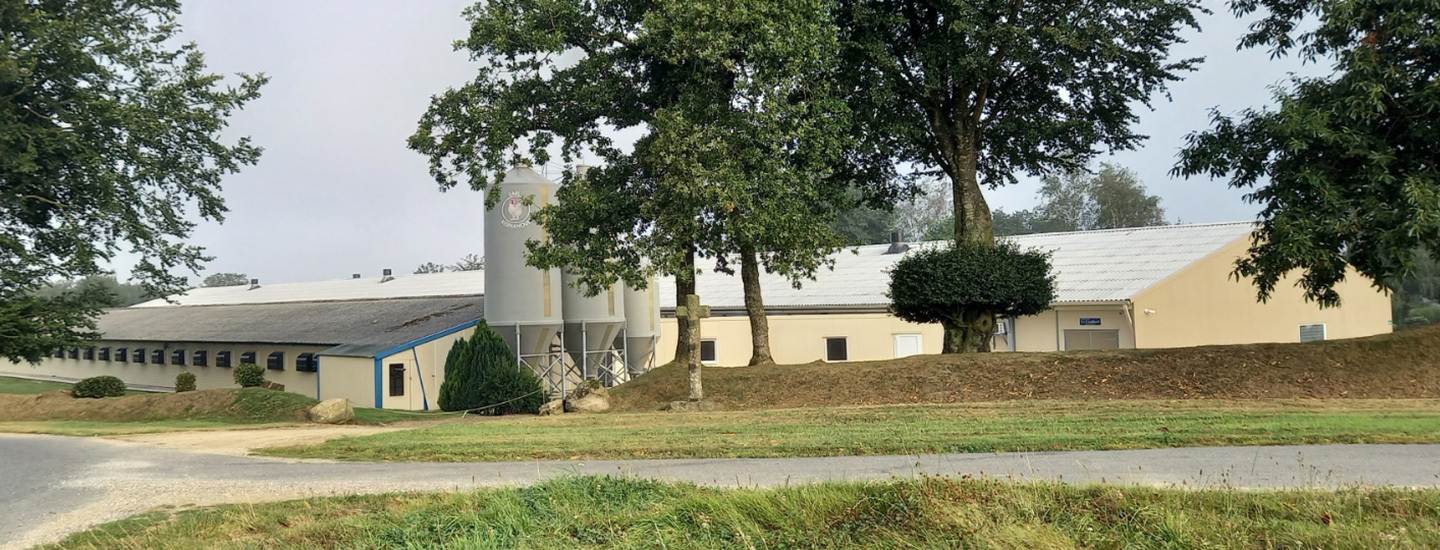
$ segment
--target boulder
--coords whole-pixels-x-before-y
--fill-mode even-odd
[[[278,391],[285,391],[285,386],[282,384],[267,380],[258,387]]]
[[[589,413],[594,413],[607,411],[610,407],[608,397],[605,393],[599,392],[591,392],[578,399],[568,400],[565,405],[566,412]]]
[[[311,421],[324,424],[338,424],[354,420],[354,410],[345,398],[334,398],[325,400],[310,408],[308,412]]]
[[[565,411],[564,400],[560,399],[554,399],[542,405],[538,411],[538,415],[543,416],[561,414]]]

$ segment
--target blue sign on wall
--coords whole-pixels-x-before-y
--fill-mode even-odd
[[[1080,326],[1101,326],[1101,318],[1080,318]]]

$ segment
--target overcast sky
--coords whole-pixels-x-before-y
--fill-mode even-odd
[[[451,262],[468,253],[482,253],[482,196],[463,188],[442,194],[426,172],[425,159],[404,146],[432,95],[473,78],[476,67],[450,44],[467,33],[461,12],[470,2],[455,0],[395,1],[385,0],[250,0],[243,2],[187,2],[181,19],[185,35],[205,52],[212,72],[265,72],[271,79],[260,99],[232,118],[231,136],[248,135],[266,149],[258,164],[225,179],[223,195],[230,210],[225,224],[203,224],[192,239],[216,257],[206,272],[242,272],[269,283],[379,275],[382,267],[406,274],[425,261]],[[1123,152],[1110,159],[1137,171],[1151,192],[1160,195],[1171,219],[1192,223],[1254,219],[1257,209],[1219,181],[1171,179],[1167,174],[1186,133],[1205,127],[1210,107],[1228,112],[1269,103],[1269,86],[1283,81],[1289,71],[1315,71],[1292,60],[1269,61],[1265,51],[1234,51],[1245,24],[1222,12],[1203,18],[1203,31],[1173,53],[1208,58],[1202,68],[1171,88],[1172,101],[1156,98],[1154,111],[1142,111],[1139,131],[1152,137],[1137,151]],[[1034,206],[1037,184],[1029,181],[987,193],[991,206],[1013,210]]]

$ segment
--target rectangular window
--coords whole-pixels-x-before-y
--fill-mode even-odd
[[[246,351],[241,354],[239,362],[241,364],[256,364],[256,351]]]
[[[144,364],[146,361],[146,357],[147,357],[145,348],[136,348],[133,352],[133,363]]]
[[[163,349],[156,349],[151,352],[151,363],[159,365],[165,365],[165,354]]]
[[[96,348],[94,347],[89,347],[84,350],[83,355],[84,359],[90,360],[94,360],[95,356]]]
[[[192,366],[208,366],[208,354],[207,350],[196,350],[193,354]]]
[[[718,363],[716,340],[712,339],[701,340],[700,356],[701,356],[701,364],[714,364]]]
[[[389,395],[393,397],[398,396],[403,396],[405,392],[405,366],[402,364],[389,364]]]
[[[295,370],[301,372],[318,372],[318,356],[312,353],[301,353],[296,356],[295,366]]]
[[[279,351],[270,353],[267,359],[267,369],[271,370],[284,371],[284,353]]]
[[[1300,333],[1300,342],[1304,342],[1321,341],[1326,340],[1326,324],[1312,324],[1310,325],[1302,325],[1299,327]]]
[[[70,348],[68,351],[68,357],[72,359],[78,359],[80,356],[80,352],[79,348]]]
[[[111,356],[111,348],[107,347],[101,347],[98,351],[98,359],[102,361],[109,361]]]
[[[224,368],[228,368],[232,367],[231,362],[231,352],[228,350],[217,351],[215,362],[215,366]]]
[[[115,350],[114,360],[117,362],[127,362],[129,359],[128,348],[120,347]]]
[[[186,364],[187,354],[185,349],[176,349],[172,351],[171,364],[183,366]]]
[[[826,351],[826,361],[835,362],[844,361],[848,361],[848,341],[846,337],[825,337]]]
[[[1120,348],[1118,330],[1063,330],[1065,350],[1083,350],[1116,349]]]
[[[56,358],[65,358],[65,348],[57,348],[53,355]]]

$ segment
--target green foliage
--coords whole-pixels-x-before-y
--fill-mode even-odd
[[[1426,250],[1422,248],[1413,251],[1412,256],[1413,268],[1409,274],[1388,282],[1393,291],[1392,298],[1392,320],[1399,328],[1413,328],[1440,322],[1440,263]]]
[[[262,386],[265,382],[265,369],[257,364],[245,363],[234,367],[232,372],[233,378],[236,384],[243,388]]]
[[[196,376],[190,372],[180,372],[176,377],[174,387],[176,393],[194,391],[196,390]]]
[[[1036,251],[1021,251],[1014,243],[1002,242],[993,246],[966,243],[917,251],[900,260],[891,272],[892,278],[888,294],[892,301],[891,312],[901,319],[916,323],[938,323],[962,333],[958,341],[947,340],[944,348],[947,353],[966,351],[988,351],[993,324],[976,331],[969,329],[979,317],[988,314],[1015,317],[1033,315],[1047,310],[1055,297],[1054,278],[1050,273],[1048,254]]]
[[[838,218],[832,226],[833,230],[843,236],[849,245],[858,245],[882,244],[890,242],[891,233],[896,227],[896,215],[895,211],[862,206],[839,214]]]
[[[140,284],[121,283],[112,275],[93,275],[76,280],[49,283],[33,293],[34,296],[45,298],[54,298],[68,293],[83,292],[92,287],[97,287],[97,305],[104,307],[127,307],[154,298]]]
[[[1349,265],[1378,283],[1403,278],[1417,268],[1411,252],[1420,246],[1440,251],[1440,117],[1440,90],[1434,75],[1440,70],[1434,2],[1403,0],[1235,0],[1229,6],[1238,17],[1260,14],[1241,47],[1269,46],[1274,57],[1294,53],[1307,62],[1330,62],[1333,73],[1323,77],[1295,77],[1274,92],[1278,109],[1247,110],[1232,118],[1215,111],[1210,130],[1190,135],[1174,172],[1183,176],[1228,177],[1231,188],[1252,189],[1246,199],[1263,206],[1260,225],[1247,255],[1236,263],[1235,275],[1254,279],[1262,302],[1295,270],[1307,298],[1325,306],[1339,305],[1340,297],[1333,287],[1344,279]]]
[[[446,265],[433,262],[427,262],[418,266],[414,273],[420,274],[464,271],[473,271],[484,270],[485,267],[484,258],[476,254],[467,254],[454,264]]]
[[[1039,193],[1040,204],[1032,210],[1019,210],[1012,213],[999,208],[992,212],[993,231],[998,236],[1166,225],[1167,221],[1158,196],[1150,195],[1132,170],[1109,163],[1103,163],[1096,174],[1080,171],[1067,173],[1062,177],[1046,177]],[[947,240],[953,232],[953,215],[933,225],[925,234],[926,240]]]
[[[943,174],[951,181],[955,211],[966,215],[952,237],[962,242],[991,243],[990,210],[981,195],[981,187],[1015,183],[1017,174],[1054,175],[1081,169],[1102,151],[1131,149],[1144,137],[1131,130],[1137,108],[1149,105],[1152,95],[1197,65],[1198,59],[1171,59],[1170,48],[1181,41],[1182,31],[1197,27],[1195,13],[1205,9],[1195,0],[1123,0],[1095,3],[1072,1],[1033,2],[944,0],[922,4],[877,0],[840,0],[838,10],[843,39],[844,89],[853,90],[848,103],[877,154]]]
[[[73,386],[73,396],[79,398],[91,398],[120,397],[125,395],[126,389],[125,383],[115,376],[104,375],[82,379]]]
[[[443,411],[470,410],[505,403],[484,412],[492,414],[536,413],[546,400],[543,381],[527,368],[523,368],[517,363],[513,352],[504,340],[481,319],[470,339],[458,339],[447,355],[445,367],[445,379],[441,386],[438,404]]]
[[[101,0],[85,2],[0,1],[0,150],[0,335],[0,356],[35,361],[35,350],[80,343],[88,339],[103,296],[79,293],[68,299],[40,299],[29,295],[51,280],[94,276],[121,251],[140,257],[131,272],[151,294],[160,295],[183,289],[187,280],[170,272],[175,269],[197,270],[205,259],[202,249],[186,242],[196,223],[186,217],[193,211],[206,220],[222,220],[226,208],[218,194],[220,178],[256,161],[261,151],[242,136],[233,145],[221,141],[229,115],[256,97],[265,78],[240,75],[236,86],[226,86],[219,75],[208,74],[199,48],[181,40],[176,0]]]
[[[220,287],[245,285],[249,283],[249,279],[246,274],[240,273],[215,273],[205,278],[202,284],[203,287]]]

